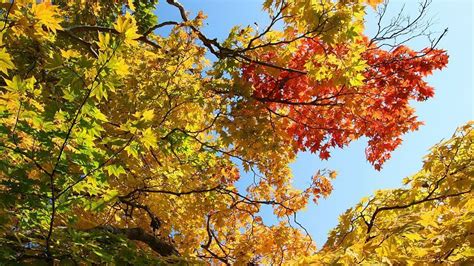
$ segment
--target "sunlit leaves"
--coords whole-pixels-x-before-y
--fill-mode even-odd
[[[364,1],[330,1],[326,0],[320,1],[287,1],[276,0],[272,1],[265,1],[264,6],[270,13],[275,13],[275,10],[279,10],[279,6],[285,6],[283,13],[287,27],[288,32],[296,31],[301,33],[306,32],[320,32],[321,39],[328,43],[332,44],[349,40],[355,40],[360,38],[363,28],[364,7],[363,5]]]
[[[60,24],[62,20],[60,14],[58,7],[49,2],[50,1],[45,1],[38,4],[33,4],[31,11],[34,15],[38,22],[37,21],[39,28],[43,26],[54,33],[58,30],[62,29],[62,26]]]
[[[141,116],[144,121],[149,122],[153,120],[154,116],[154,111],[152,110],[145,110],[142,114]]]
[[[0,217],[8,217],[0,221],[0,250],[18,250],[0,254],[0,258],[15,262],[27,253],[42,259],[74,260],[80,263],[153,265],[167,256],[172,263],[178,262],[177,254],[187,262],[242,264],[303,264],[316,250],[315,244],[299,225],[296,215],[311,202],[330,195],[335,171],[318,171],[303,189],[294,187],[290,166],[299,151],[308,149],[327,159],[331,147],[342,147],[363,136],[369,137],[368,159],[378,167],[400,143],[400,135],[419,126],[409,100],[424,100],[433,96],[433,90],[421,78],[446,65],[447,57],[441,49],[416,53],[403,45],[390,52],[370,46],[363,34],[365,7],[381,1],[265,1],[264,7],[273,17],[282,6],[281,28],[234,27],[224,42],[208,38],[201,31],[205,14],[157,25],[153,12],[157,1],[120,1],[15,1],[14,5],[1,5],[11,9],[0,40],[0,67],[2,87],[0,93]],[[427,210],[415,226],[437,230],[442,222],[430,218],[439,214]],[[399,243],[390,239],[387,245],[375,251],[384,263]],[[378,192],[375,200],[367,199],[353,210],[360,213],[366,204],[381,204],[390,199],[385,192]],[[428,237],[414,228],[403,232],[407,241],[418,242]],[[346,251],[361,260],[365,246],[358,241]],[[279,222],[269,226],[261,216],[266,205]],[[420,199],[418,193],[396,194],[400,202]],[[408,181],[416,189],[426,190],[426,180],[421,178]],[[171,27],[167,35],[159,35],[153,31],[160,27]],[[398,220],[391,215],[385,228],[394,228]],[[341,219],[341,230],[349,230],[350,220]],[[172,4],[184,16],[179,3],[171,0],[160,4]],[[217,56],[213,65],[207,56],[209,51]],[[352,258],[341,257],[340,262],[352,263]],[[157,242],[167,247],[167,253],[157,247]],[[22,245],[10,240],[19,236]],[[458,183],[464,188],[469,179]],[[424,167],[443,167],[435,163]]]
[[[424,51],[416,52],[405,46],[400,46],[392,52],[368,46],[367,40],[354,44],[350,43],[331,46],[318,39],[311,39],[303,42],[287,64],[289,68],[307,71],[306,75],[289,71],[277,71],[254,64],[244,65],[243,78],[254,90],[254,97],[277,114],[283,109],[286,116],[290,121],[287,125],[287,132],[294,136],[300,148],[317,152],[323,160],[329,158],[329,148],[338,146],[343,147],[353,140],[363,136],[368,137],[367,159],[379,170],[390,154],[401,142],[400,136],[409,131],[417,129],[420,124],[417,120],[409,101],[414,100],[422,101],[433,96],[433,89],[422,79],[434,70],[447,66],[448,57],[444,51],[433,49],[426,55]],[[277,49],[264,55],[269,60],[273,60],[282,50]],[[410,72],[404,71],[411,68]]]
[[[108,170],[109,175],[118,177],[121,174],[126,174],[125,170],[124,169],[121,165],[110,165],[106,167],[107,172]]]
[[[100,33],[99,31],[98,36],[98,43],[99,49],[104,50],[105,50],[109,47],[110,43],[110,34],[106,33]]]
[[[456,263],[473,260],[471,240],[468,236],[474,223],[473,214],[472,186],[473,178],[472,173],[474,166],[472,162],[474,134],[471,121],[457,130],[453,137],[434,146],[425,158],[423,169],[413,176],[405,178],[410,187],[381,191],[377,191],[373,197],[362,201],[341,216],[339,225],[331,232],[329,240],[320,252],[313,257],[313,262],[325,263],[342,262],[351,264],[359,262],[374,263],[382,261],[389,263],[407,263],[411,264],[428,263]]]
[[[116,30],[123,35],[126,43],[131,44],[135,44],[134,40],[140,37],[140,34],[137,33],[138,29],[135,19],[128,13],[124,16],[120,16],[114,25],[115,30]]]

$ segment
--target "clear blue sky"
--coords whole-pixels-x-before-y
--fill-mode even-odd
[[[322,161],[312,154],[306,153],[299,154],[296,162],[292,164],[296,186],[303,186],[309,183],[312,175],[319,169],[327,168],[337,170],[339,175],[333,183],[334,191],[328,199],[320,200],[318,205],[312,205],[298,216],[299,221],[306,227],[320,248],[326,240],[328,231],[337,224],[338,216],[361,199],[379,189],[399,187],[403,178],[416,172],[422,166],[422,158],[430,147],[444,138],[449,138],[457,126],[474,119],[473,98],[473,0],[433,0],[429,12],[436,22],[432,29],[438,31],[449,28],[448,35],[439,43],[439,47],[447,50],[450,57],[448,68],[438,72],[427,79],[436,91],[435,97],[425,102],[415,104],[419,118],[426,123],[417,131],[405,135],[403,145],[392,154],[392,158],[386,163],[381,171],[376,171],[365,160],[364,150],[366,145],[365,140],[360,140],[351,144],[348,148],[334,150],[329,161]],[[263,28],[266,24],[266,15],[261,12],[261,0],[182,0],[183,5],[194,14],[201,9],[208,17],[204,32],[211,38],[224,39],[233,25],[252,25],[255,21]],[[408,13],[417,9],[417,0],[392,0],[390,4],[391,8],[387,16],[394,16],[404,3]],[[157,11],[160,21],[171,19],[179,20],[177,10],[167,6],[163,0]],[[368,34],[374,30],[375,22],[369,13],[366,25]],[[270,211],[264,211],[265,220],[271,222]],[[421,43],[417,42],[412,45],[419,47]]]

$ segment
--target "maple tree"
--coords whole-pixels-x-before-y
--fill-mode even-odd
[[[336,172],[326,170],[317,172],[306,189],[294,189],[289,165],[298,152],[308,149],[326,159],[332,147],[342,147],[361,137],[368,137],[367,159],[378,170],[401,141],[401,136],[419,126],[411,101],[423,101],[433,96],[433,89],[422,78],[446,66],[448,58],[445,51],[435,48],[440,37],[423,50],[416,52],[403,44],[424,32],[417,32],[428,2],[421,3],[420,17],[406,21],[400,17],[371,37],[364,35],[364,17],[368,6],[375,8],[382,2],[378,0],[320,1],[268,0],[262,5],[269,16],[269,26],[259,31],[251,27],[234,27],[222,43],[200,31],[206,15],[200,13],[192,19],[183,5],[175,0],[165,1],[179,12],[182,21],[158,21],[153,13],[158,1],[67,1],[43,2],[20,0],[1,4],[0,37],[0,141],[0,259],[6,261],[24,261],[146,264],[184,261],[230,264],[271,264],[294,263],[313,258],[315,244],[297,221],[297,212],[305,208],[310,200],[328,196],[332,190],[331,181]],[[271,206],[280,223],[273,226],[266,225],[259,214],[263,205]],[[245,189],[237,189],[242,170],[254,176]],[[169,35],[159,35],[155,30],[169,26]],[[378,15],[382,19],[386,5],[382,4]],[[208,53],[215,57],[211,64]]]

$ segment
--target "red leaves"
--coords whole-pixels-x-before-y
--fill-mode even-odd
[[[364,79],[361,86],[352,86],[347,82],[341,82],[344,72],[336,68],[332,68],[331,78],[317,79],[312,74],[305,75],[289,71],[276,71],[264,66],[253,64],[243,66],[243,79],[253,86],[253,98],[262,103],[269,109],[290,121],[286,129],[289,134],[293,136],[299,150],[309,150],[318,154],[324,160],[330,156],[329,149],[336,146],[343,147],[353,140],[364,136],[369,139],[366,151],[367,160],[377,169],[390,157],[390,152],[401,144],[401,135],[409,131],[416,130],[421,123],[417,120],[413,109],[410,105],[410,100],[423,101],[434,96],[434,90],[422,79],[437,69],[447,66],[448,57],[445,51],[434,49],[425,49],[420,52],[416,52],[405,46],[400,46],[392,51],[387,51],[374,47],[367,47],[361,58],[367,62],[367,68],[362,72]],[[329,67],[314,61],[315,56],[334,56],[338,58],[349,55],[349,49],[342,45],[330,47],[314,38],[303,42],[287,64],[288,68],[307,71],[308,62],[316,68]],[[271,63],[278,56],[278,52],[270,52],[260,56]]]
[[[313,201],[316,203],[318,199],[322,196],[325,197],[329,196],[333,189],[333,187],[330,180],[324,176],[319,174],[319,171],[313,178],[312,182],[313,182],[311,187],[310,188],[313,195]],[[330,178],[335,178],[336,175],[334,171],[330,173]]]

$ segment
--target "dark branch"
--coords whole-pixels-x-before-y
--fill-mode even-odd
[[[174,246],[163,240],[158,238],[147,232],[141,228],[119,228],[111,226],[101,226],[90,229],[88,231],[105,231],[114,234],[124,235],[130,240],[138,241],[144,243],[160,255],[164,257],[171,256],[175,255],[176,256],[180,255]]]

